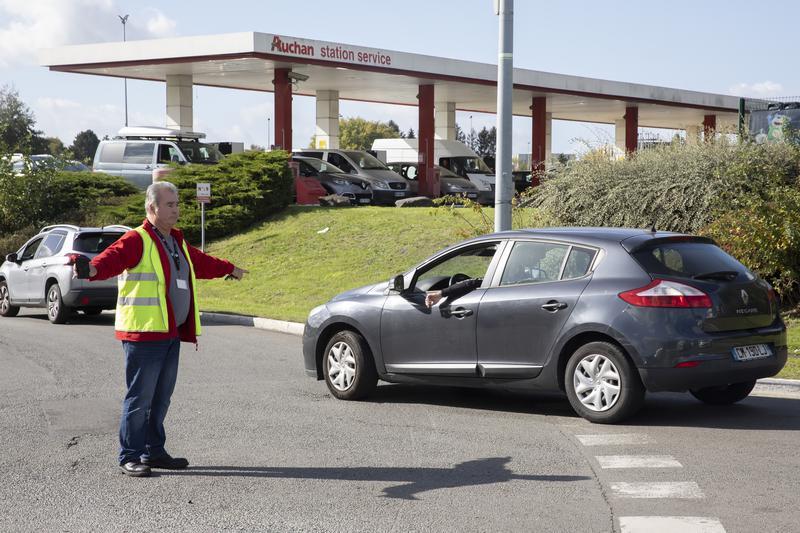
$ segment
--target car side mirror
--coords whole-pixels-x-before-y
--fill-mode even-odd
[[[11,253],[6,256],[6,260],[9,262],[13,263],[17,263],[18,262],[18,258],[17,253]]]
[[[404,284],[404,277],[401,273],[390,280],[388,287],[390,291],[401,293],[405,290]]]

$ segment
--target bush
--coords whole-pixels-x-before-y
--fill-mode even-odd
[[[741,207],[741,199],[751,194],[766,200],[765,193],[777,187],[796,185],[800,168],[800,148],[787,144],[758,145],[750,143],[733,143],[723,140],[693,145],[681,144],[643,150],[625,159],[613,160],[599,154],[593,154],[559,168],[534,191],[531,204],[542,208],[560,224],[571,226],[651,227],[654,223],[657,229],[694,233],[711,223],[723,212]]]
[[[800,191],[795,187],[780,187],[764,193],[765,199],[758,195],[750,195],[742,199],[740,208],[723,214],[700,232],[712,238],[724,249],[761,277],[769,281],[780,295],[784,306],[794,306],[800,302],[800,252]]]

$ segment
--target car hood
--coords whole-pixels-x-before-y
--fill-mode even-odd
[[[375,180],[375,179],[386,182],[406,182],[407,180],[392,170],[370,169],[360,169],[358,176],[362,178]]]
[[[338,178],[346,180],[356,185],[360,185],[365,184],[369,186],[370,182],[362,176],[358,176],[353,174],[345,173],[321,172],[318,176],[323,177]]]
[[[384,281],[374,284],[372,284],[349,290],[339,294],[331,298],[330,302],[334,302],[348,299],[373,292],[381,292],[386,289],[388,285],[388,281]]]

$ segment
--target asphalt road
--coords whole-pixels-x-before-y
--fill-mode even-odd
[[[124,383],[122,350],[113,336],[113,315],[80,317],[64,327],[49,324],[44,315],[26,311],[17,318],[0,320],[0,531],[566,531],[662,531],[670,523],[682,533],[697,531],[798,531],[800,395],[753,396],[736,406],[721,409],[704,406],[687,395],[650,395],[645,409],[626,426],[596,426],[576,417],[563,397],[382,384],[368,402],[341,402],[330,397],[324,384],[304,376],[298,337],[236,326],[207,325],[198,350],[184,343],[179,378],[167,424],[169,452],[189,458],[193,466],[182,472],[161,471],[151,479],[129,479],[116,470],[117,426]]]

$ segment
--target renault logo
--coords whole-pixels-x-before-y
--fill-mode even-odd
[[[747,292],[743,289],[742,289],[740,294],[744,305],[747,305],[749,301],[749,296]]]

